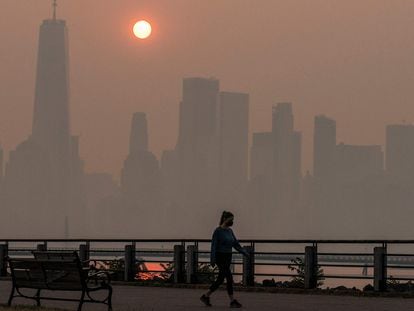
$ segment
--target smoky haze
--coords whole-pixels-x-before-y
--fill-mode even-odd
[[[75,236],[204,237],[210,234],[223,208],[234,211],[239,235],[243,237],[402,238],[411,236],[410,223],[414,193],[414,154],[413,105],[414,3],[408,0],[322,1],[163,0],[155,1],[59,1],[57,19],[65,21],[65,26],[52,20],[50,1],[26,1],[2,0],[0,4],[0,119],[1,209],[10,221],[0,229],[1,235],[27,237],[27,233],[45,236]],[[142,17],[153,24],[153,35],[146,41],[136,40],[131,31],[133,23]],[[38,25],[48,18],[43,42]]]

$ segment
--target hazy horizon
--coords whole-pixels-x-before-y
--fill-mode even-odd
[[[214,77],[220,80],[222,90],[250,93],[250,133],[271,130],[271,107],[278,102],[292,102],[295,116],[295,128],[303,133],[303,171],[311,169],[312,153],[313,119],[315,115],[323,113],[337,121],[338,142],[353,144],[384,144],[386,124],[412,122],[414,93],[412,89],[414,66],[411,61],[414,50],[414,42],[411,35],[414,23],[410,13],[414,3],[407,1],[276,1],[202,1],[95,1],[58,1],[58,17],[66,20],[69,29],[71,90],[71,116],[72,132],[80,137],[80,154],[85,163],[87,172],[109,172],[118,178],[127,153],[130,121],[134,112],[141,111],[147,114],[149,126],[150,149],[159,157],[163,149],[174,149],[178,132],[178,116],[182,78],[191,76]],[[0,60],[3,69],[0,73],[0,141],[6,151],[12,150],[29,135],[32,124],[34,90],[39,24],[52,15],[50,1],[17,2],[12,0],[3,0],[0,4],[0,27],[10,30],[0,32],[0,41],[4,47],[0,53]],[[141,18],[148,19],[154,26],[153,36],[148,41],[140,41],[132,36],[132,23]]]

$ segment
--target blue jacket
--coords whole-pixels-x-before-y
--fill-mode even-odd
[[[212,237],[211,250],[211,263],[213,266],[216,262],[216,253],[232,253],[232,249],[233,247],[239,252],[246,256],[248,256],[247,252],[240,244],[234,234],[231,228],[227,228],[217,227],[214,232]]]

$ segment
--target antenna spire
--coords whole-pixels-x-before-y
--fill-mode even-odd
[[[53,5],[52,3],[53,9],[53,20],[56,20],[56,14],[57,6],[58,6],[57,4],[57,0],[53,0]]]

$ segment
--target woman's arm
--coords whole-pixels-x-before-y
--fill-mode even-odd
[[[215,265],[216,263],[216,250],[218,242],[218,235],[217,230],[215,230],[212,237],[211,248],[210,261],[211,265]]]
[[[246,256],[249,256],[249,254],[240,244],[234,234],[232,230],[231,231],[231,232],[233,236],[234,240],[233,247],[240,253],[241,253]]]

